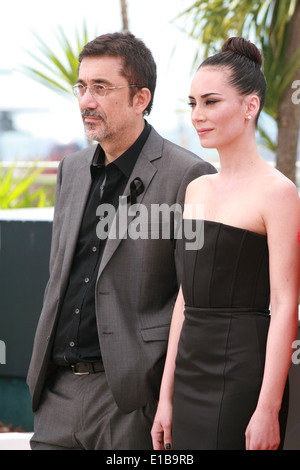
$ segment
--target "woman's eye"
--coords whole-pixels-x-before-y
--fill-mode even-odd
[[[215,104],[218,103],[218,100],[213,100],[209,99],[211,100],[206,100],[205,102],[205,106],[210,106]],[[196,106],[196,104],[197,103],[189,101],[191,102],[188,102],[188,106],[192,108]]]

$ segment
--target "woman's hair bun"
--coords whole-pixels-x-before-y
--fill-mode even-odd
[[[222,48],[222,52],[234,53],[247,58],[255,62],[261,67],[263,62],[262,55],[258,48],[252,42],[241,37],[230,37],[224,44]]]

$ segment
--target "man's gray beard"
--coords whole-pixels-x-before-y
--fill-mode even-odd
[[[84,126],[85,130],[85,133],[88,139],[93,140],[100,143],[107,140],[111,138],[111,134],[108,133],[106,128],[98,130],[93,130],[92,126],[94,126],[92,124],[90,125],[85,124]]]
[[[99,113],[97,112],[84,109],[81,113],[82,119],[86,116],[93,116],[98,118],[101,119],[105,127],[99,130],[96,130],[96,125],[92,123],[85,123],[84,120],[83,120],[85,132],[86,135],[89,140],[94,140],[98,142],[100,142],[106,140],[110,138],[110,134],[107,133],[106,122],[105,117]]]

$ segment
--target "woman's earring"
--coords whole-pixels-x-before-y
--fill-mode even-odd
[[[250,116],[249,114],[247,117],[248,120],[251,120],[252,118],[251,114]]]

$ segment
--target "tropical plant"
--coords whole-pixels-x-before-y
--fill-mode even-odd
[[[39,181],[39,177],[44,169],[35,166],[17,171],[18,166],[16,161],[10,167],[6,168],[0,163],[0,208],[3,209],[22,208],[37,207],[43,207],[52,206],[54,202],[54,191],[48,190],[48,186],[43,184]]]
[[[262,2],[257,0],[200,0],[195,2],[178,17],[185,22],[183,28],[193,38],[197,41],[197,51],[195,57],[194,65],[207,56],[220,50],[220,46],[224,40],[231,36],[244,36],[254,41],[261,49],[264,55],[264,71],[268,86],[268,92],[264,110],[278,125],[278,136],[274,137],[269,133],[267,128],[260,128],[261,135],[270,148],[277,148],[277,167],[291,179],[295,182],[295,169],[300,122],[300,109],[292,103],[291,94],[291,84],[300,77],[300,0],[266,0]]]
[[[41,54],[41,58],[31,51],[26,52],[42,67],[41,69],[30,66],[22,66],[23,71],[32,78],[56,92],[67,98],[72,98],[72,87],[77,80],[78,76],[78,57],[83,47],[88,41],[88,34],[85,22],[83,24],[82,33],[75,29],[75,40],[73,46],[62,27],[58,25],[58,29],[55,35],[61,50],[58,54],[49,47],[48,43],[35,33],[33,33],[37,40],[37,44]]]
[[[88,29],[84,20],[81,34],[76,28],[74,45],[72,45],[63,28],[60,26],[55,34],[61,52],[57,53],[49,47],[48,42],[44,41],[40,36],[33,32],[33,34],[37,40],[37,46],[41,54],[41,57],[30,51],[26,51],[38,64],[39,68],[23,65],[22,69],[27,75],[56,92],[67,98],[72,98],[72,87],[77,80],[78,76],[78,65],[79,67],[78,57],[85,44],[89,41]],[[120,0],[122,24],[122,30],[125,31],[129,29],[128,12],[126,0]],[[97,35],[95,31],[93,38]]]

